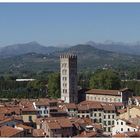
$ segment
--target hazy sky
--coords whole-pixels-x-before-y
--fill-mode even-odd
[[[140,4],[103,4],[91,3],[87,4],[83,3],[66,4],[58,3],[47,3],[41,4],[37,3],[27,4],[14,4],[16,3],[10,4],[2,4],[1,2],[0,7],[0,46],[4,46],[10,44],[21,43],[33,41],[37,41],[44,45],[52,45],[67,44],[71,44],[69,45],[80,43],[84,43],[90,40],[101,42],[108,40],[130,42],[140,41]]]

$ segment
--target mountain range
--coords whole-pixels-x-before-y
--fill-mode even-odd
[[[78,69],[81,70],[93,70],[99,68],[111,68],[109,67],[124,69],[126,70],[131,67],[140,67],[140,56],[138,52],[136,53],[130,49],[128,49],[126,44],[121,43],[105,42],[104,44],[92,42],[91,41],[84,44],[80,44],[66,48],[50,46],[48,47],[42,45],[36,42],[32,42],[21,44],[10,45],[2,48],[0,50],[0,73],[8,72],[17,73],[15,72],[30,71],[34,72],[43,71],[59,71],[59,56],[64,53],[72,53],[77,54],[78,58]],[[130,47],[129,45],[129,48],[133,48],[132,46]],[[137,46],[139,49],[138,45],[137,43]]]

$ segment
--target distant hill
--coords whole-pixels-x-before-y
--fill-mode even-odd
[[[103,50],[116,52],[121,53],[125,53],[129,54],[140,55],[140,42],[132,43],[134,44],[120,42],[106,41],[102,43],[98,43],[91,41],[90,41],[85,44],[90,45],[95,47],[95,48]]]
[[[59,71],[60,68],[59,63],[59,56],[64,53],[72,53],[77,54],[78,58],[78,69],[81,70],[94,70],[98,68],[119,68],[126,69],[126,70],[131,67],[140,67],[140,56],[114,52],[98,49],[90,45],[86,45],[80,44],[61,50],[57,51],[53,51],[49,53],[41,53],[37,52],[24,54],[16,56],[13,56],[9,58],[1,58],[0,61],[0,71],[1,73],[6,72],[15,72],[13,73],[24,71],[31,71],[35,72],[42,71]]]
[[[52,46],[48,47],[41,45],[38,43],[34,41],[32,42],[21,44],[17,44],[11,45],[1,48],[0,49],[0,57],[6,58],[7,57],[15,56],[25,54],[30,53],[34,52],[32,53],[46,54],[53,53],[51,52],[62,50],[62,48],[54,47]]]

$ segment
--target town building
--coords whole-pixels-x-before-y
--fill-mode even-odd
[[[72,54],[65,54],[60,56],[60,66],[61,82],[61,99],[65,101],[63,102],[70,103],[77,103],[78,101],[78,97],[77,80],[77,56]]]
[[[140,116],[140,107],[138,106],[132,105],[134,106],[127,106],[127,107],[124,111],[120,112],[119,116],[118,114],[119,118],[126,119],[126,120],[132,118],[136,118],[134,117]]]
[[[42,124],[42,128],[46,134],[46,136],[51,137],[72,137],[73,135],[73,126],[69,119],[68,119],[64,117],[57,118],[53,117],[49,118],[48,118],[44,120]]]
[[[133,93],[130,89],[124,88],[126,89],[116,90],[110,90],[96,89],[92,89],[85,92],[86,96],[86,100],[88,101],[92,101],[107,102],[111,102],[109,103],[114,102],[121,102],[125,104],[123,105],[127,105],[128,103],[129,97],[130,99],[133,95]]]
[[[89,118],[91,119],[93,123],[97,123],[101,124],[105,133],[105,134],[110,135],[112,130],[112,126],[114,125],[114,122],[117,117],[118,112],[116,111],[119,109],[124,107],[125,106],[121,103],[112,103],[102,102],[88,101],[84,101],[80,103],[77,106],[78,114],[77,112],[77,117],[84,118]]]
[[[34,102],[33,101],[33,105],[36,111],[37,109],[38,113],[38,116],[47,117],[49,117],[51,113],[58,112],[57,103],[58,101],[55,99],[39,99],[38,101]]]
[[[132,121],[124,119],[117,119],[117,121],[116,119],[113,127],[112,130],[112,135],[115,135],[120,133],[129,132],[134,132],[139,131],[140,127],[140,125],[136,124]]]

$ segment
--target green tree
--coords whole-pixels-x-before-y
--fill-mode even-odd
[[[119,89],[121,86],[121,80],[119,78],[118,74],[112,70],[99,70],[97,71],[91,76],[90,81],[90,88],[105,89]]]
[[[54,98],[60,98],[60,74],[58,73],[52,73],[54,74],[50,74],[48,80],[48,93],[49,97]]]

